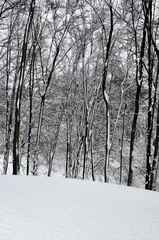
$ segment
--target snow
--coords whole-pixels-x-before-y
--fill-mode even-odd
[[[0,239],[5,240],[59,240],[159,240],[159,193],[144,190],[109,184],[99,183],[89,181],[75,180],[60,178],[32,177],[18,176],[0,176]]]

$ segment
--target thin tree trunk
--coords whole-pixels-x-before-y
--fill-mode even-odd
[[[147,146],[146,165],[146,174],[145,185],[145,189],[149,189],[150,188],[150,184],[151,166],[151,143],[153,126],[153,122],[152,107],[152,89],[153,75],[153,71],[152,52],[152,40],[151,33],[150,33],[152,29],[152,2],[153,1],[149,0],[147,8],[146,9],[146,4],[145,2],[146,16],[148,19],[148,25],[147,29],[148,33],[148,120],[147,139]]]
[[[30,165],[30,154],[31,142],[32,126],[32,118],[33,112],[32,114],[33,106],[33,97],[34,81],[34,73],[35,51],[35,44],[33,47],[33,52],[31,62],[30,68],[30,72],[29,89],[29,124],[28,135],[27,152],[27,168],[26,175],[29,175]]]
[[[55,132],[53,138],[51,140],[50,150],[49,157],[49,161],[48,176],[49,178],[51,175],[52,169],[54,157],[55,155],[56,147],[59,134],[60,128],[61,125],[64,112],[64,106],[62,106],[60,110],[59,115],[57,121]]]
[[[157,169],[157,163],[159,156],[158,152],[159,148],[159,97],[158,95],[158,100],[157,115],[157,119],[156,134],[155,142],[154,147],[154,152],[152,166],[150,178],[150,185],[149,189],[151,190],[155,190],[156,188],[156,177],[155,177]]]
[[[22,95],[24,80],[25,71],[26,67],[26,62],[27,50],[28,40],[32,23],[34,14],[35,4],[35,0],[32,0],[30,4],[30,7],[29,14],[27,22],[24,33],[23,43],[22,50],[22,54],[19,72],[19,79],[16,96],[15,105],[15,122],[14,126],[13,145],[13,175],[17,175],[18,174],[20,169],[19,156],[19,150],[20,152],[19,145],[20,127],[20,123],[21,103]]]
[[[153,33],[151,30],[150,25],[147,25],[147,30],[149,37],[150,44],[152,43],[157,56],[158,61],[156,77],[155,88],[154,100],[152,110],[152,126],[153,124],[154,115],[156,103],[156,95],[158,94],[157,105],[157,120],[156,131],[156,135],[154,143],[154,152],[153,157],[152,166],[148,166],[148,161],[147,163],[147,167],[151,168],[150,171],[150,175],[148,179],[147,175],[149,172],[147,171],[146,177],[147,177],[146,181],[145,188],[152,190],[156,190],[157,174],[158,170],[159,158],[158,150],[159,146],[159,95],[157,92],[158,88],[159,67],[159,51],[157,47],[156,42],[153,37]],[[151,58],[149,58],[149,69],[151,65]],[[146,13],[151,7],[150,5],[150,7],[146,9]],[[157,26],[156,35],[157,37],[158,28]],[[149,184],[147,184],[147,182],[149,179]],[[151,69],[149,71],[151,74]],[[152,4],[151,0],[150,3],[151,4]],[[151,12],[150,16],[152,14]],[[151,49],[148,50],[151,51]],[[159,24],[159,19],[158,22]],[[151,78],[150,79],[151,81]]]
[[[72,153],[71,138],[71,122],[69,121],[72,121],[68,118],[70,118],[68,115],[67,120],[67,125],[66,138],[66,142],[67,140],[66,145],[67,145],[66,148],[66,178],[67,178],[71,177],[72,173]]]
[[[107,45],[106,53],[104,61],[104,66],[102,80],[102,88],[103,98],[105,103],[106,111],[106,137],[105,154],[104,171],[104,182],[108,182],[109,181],[108,172],[109,159],[110,149],[110,121],[109,104],[109,97],[106,90],[106,83],[108,68],[108,64],[111,46],[113,32],[114,28],[113,13],[112,5],[112,1],[110,0],[109,8],[110,14],[110,28],[108,40]]]
[[[83,141],[83,137],[79,140],[78,141],[78,148],[76,158],[74,161],[73,167],[72,170],[72,174],[73,178],[78,178],[79,169],[80,165],[80,158],[82,150]],[[80,136],[79,137],[80,139]]]
[[[141,93],[142,81],[137,87],[135,102],[135,107],[132,126],[131,132],[130,147],[129,159],[129,163],[128,180],[127,185],[130,186],[132,186],[133,172],[132,168],[133,156],[134,146],[136,131],[138,117],[139,109],[140,91]]]
[[[106,140],[105,153],[105,157],[104,172],[104,182],[109,182],[108,169],[109,162],[110,148],[110,119],[109,104],[109,97],[106,93],[106,90],[104,93],[105,97],[106,109]]]
[[[120,151],[120,177],[119,184],[122,184],[122,178],[123,164],[123,150],[124,138],[125,124],[125,118],[126,112],[127,104],[125,104],[124,111],[123,119],[122,132],[121,142]]]
[[[157,189],[157,181],[159,168],[159,155],[158,158],[156,162],[156,168],[154,178],[155,185],[154,188],[155,192]]]
[[[139,68],[138,66],[137,55],[138,57],[137,50],[137,42],[136,31],[134,28],[135,33],[135,37],[136,55],[136,83],[137,87],[135,99],[135,103],[133,119],[132,124],[130,141],[130,145],[129,162],[128,177],[127,186],[132,186],[133,174],[132,166],[133,158],[134,147],[135,139],[137,124],[139,109],[139,103],[141,90],[142,86],[143,78],[143,60],[145,52],[146,33],[146,30],[147,18],[145,17],[143,29],[143,34],[141,46],[140,56],[139,63]],[[139,73],[139,80],[138,77],[138,71]]]
[[[8,164],[9,159],[10,145],[10,140],[12,128],[12,118],[14,109],[14,105],[15,91],[16,87],[17,73],[17,68],[16,70],[14,80],[13,82],[12,93],[10,101],[10,108],[9,105],[8,86],[9,80],[9,70],[7,70],[7,75],[6,92],[7,105],[6,116],[6,128],[5,145],[4,159],[3,164],[3,174],[7,174]],[[16,68],[18,64],[18,61],[19,55],[17,58]]]
[[[159,155],[158,153],[159,143],[159,95],[158,93],[157,106],[157,120],[156,131],[156,135],[154,143],[154,151],[152,165],[150,177],[150,184],[149,189],[151,190],[155,190],[156,188],[156,178],[155,176],[157,167],[157,163]],[[158,53],[157,51],[158,61],[158,65],[157,69],[156,80],[155,93],[153,107],[153,115],[154,117],[154,113],[156,104],[156,98],[158,87],[159,68],[159,58]]]
[[[15,67],[15,71],[14,78],[12,86],[12,93],[9,101],[9,93],[8,95],[9,88],[8,83],[9,85],[10,72],[11,54],[12,49],[11,48],[11,39],[14,27],[15,27],[18,16],[16,16],[14,20],[12,16],[11,17],[9,29],[8,47],[7,52],[7,59],[6,66],[7,70],[6,71],[7,75],[6,90],[7,110],[6,111],[6,126],[5,145],[4,155],[3,168],[3,174],[7,174],[8,165],[9,159],[11,140],[12,125],[14,108],[15,95],[16,89],[16,85],[18,76],[19,58],[20,58],[19,53],[20,53],[18,50]],[[17,39],[17,47],[19,50],[19,39]]]
[[[67,118],[67,123],[66,138],[66,160],[65,175],[67,179],[69,176],[69,125],[68,120]]]
[[[32,173],[35,177],[37,175],[38,165],[38,160],[39,150],[39,146],[41,131],[42,123],[43,115],[45,100],[45,96],[42,96],[41,98],[40,109],[39,116],[38,125],[36,137],[36,146],[34,159],[33,162]]]
[[[93,137],[91,133],[91,140],[90,138],[91,146],[91,170],[92,176],[92,180],[95,181],[95,177],[94,168],[94,164],[93,151]]]
[[[85,177],[86,167],[87,160],[88,142],[88,111],[87,94],[87,81],[85,67],[85,53],[86,47],[85,30],[85,21],[84,6],[82,7],[82,11],[83,29],[83,34],[82,39],[83,37],[82,48],[82,63],[83,79],[83,83],[84,101],[84,132],[83,149],[83,166],[82,179],[86,178]]]

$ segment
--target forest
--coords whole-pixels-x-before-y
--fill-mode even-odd
[[[24,174],[29,175],[45,175],[49,177],[59,170],[65,178],[74,178],[113,183],[159,191],[159,139],[159,0],[153,0],[4,0],[0,0],[0,157],[0,173],[6,175],[10,167],[12,175]]]

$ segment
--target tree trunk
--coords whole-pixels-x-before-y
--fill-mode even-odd
[[[22,94],[23,90],[24,78],[26,68],[26,64],[27,50],[28,42],[30,31],[33,19],[35,6],[35,0],[32,0],[30,4],[29,17],[28,15],[27,23],[25,28],[23,41],[22,50],[22,54],[19,72],[19,79],[16,96],[15,105],[15,121],[14,126],[13,145],[13,174],[16,175],[18,174],[20,169],[19,158],[19,150],[20,152],[19,145],[20,128],[20,124],[21,118],[20,120],[21,104]]]
[[[124,138],[125,124],[125,118],[126,112],[127,104],[125,104],[124,111],[123,119],[122,132],[121,142],[120,151],[120,175],[119,184],[122,184],[122,178],[123,164],[123,150]]]
[[[143,60],[145,52],[146,33],[147,18],[145,17],[143,29],[143,33],[141,47],[140,53],[139,66],[138,65],[138,59],[137,61],[138,56],[137,52],[138,52],[137,44],[136,29],[134,29],[135,33],[135,38],[136,56],[136,83],[137,87],[135,99],[135,103],[133,119],[131,131],[130,144],[129,162],[128,177],[127,186],[132,186],[133,172],[132,168],[133,156],[134,147],[135,139],[137,124],[139,110],[139,106],[140,94],[142,86],[143,78]],[[138,76],[139,74],[139,78],[138,80]]]
[[[87,87],[87,82],[85,60],[85,54],[86,42],[85,35],[86,31],[85,20],[84,6],[82,6],[82,16],[83,24],[82,41],[82,65],[83,83],[83,88],[84,98],[83,105],[84,113],[83,119],[84,123],[83,146],[83,166],[82,179],[85,179],[86,166],[87,160],[88,142],[88,110]]]
[[[156,177],[155,177],[157,170],[157,164],[159,156],[158,152],[159,148],[159,94],[158,96],[158,100],[157,115],[157,121],[156,132],[156,136],[154,144],[154,153],[153,157],[152,166],[150,178],[150,185],[149,189],[151,190],[155,190],[156,188]]]
[[[106,111],[106,139],[105,154],[104,172],[104,182],[109,182],[108,169],[109,162],[110,148],[110,119],[109,104],[109,98],[105,90],[104,95],[105,95]]]
[[[67,145],[66,148],[66,178],[68,178],[72,177],[72,148],[71,144],[72,146],[71,141],[71,122],[69,121],[72,121],[68,118],[70,118],[68,115],[67,120],[67,126],[66,139],[67,143],[65,144]]]
[[[92,180],[95,181],[95,177],[94,168],[94,164],[93,151],[93,138],[92,133],[90,137],[91,139],[90,138],[91,146],[91,170],[92,176]]]
[[[133,157],[134,145],[136,132],[137,122],[139,110],[139,104],[140,94],[142,85],[142,81],[137,87],[135,102],[135,107],[132,126],[131,132],[130,147],[129,161],[129,165],[128,178],[127,186],[132,186],[133,172],[132,167]]]
[[[154,151],[152,164],[150,178],[150,182],[149,189],[151,190],[155,190],[156,188],[156,177],[155,177],[157,169],[157,165],[159,154],[158,155],[159,141],[159,95],[158,93],[157,106],[157,119],[156,123],[157,121],[156,130],[156,136],[154,142]],[[158,85],[159,69],[159,55],[157,50],[158,63],[156,76],[155,91],[153,107],[153,119],[154,117],[154,113],[156,105],[156,97],[158,90]]]
[[[33,112],[32,114],[33,108],[33,97],[34,81],[34,73],[35,75],[34,71],[35,57],[35,44],[33,47],[33,52],[31,61],[30,70],[29,88],[29,124],[28,135],[27,152],[27,168],[26,175],[29,175],[30,165],[30,154],[31,142],[32,126],[32,118]]]
[[[148,119],[147,138],[147,146],[146,165],[146,174],[145,185],[145,189],[149,189],[150,187],[150,183],[151,165],[151,144],[153,125],[153,117],[152,108],[153,110],[152,103],[152,92],[153,74],[153,69],[152,50],[152,37],[151,33],[152,29],[152,2],[153,1],[149,0],[147,4],[145,1],[145,12],[146,16],[148,23],[147,21],[148,43]]]
[[[3,164],[3,174],[7,174],[8,165],[9,159],[10,145],[10,141],[12,129],[13,114],[14,110],[14,103],[16,87],[18,68],[18,63],[19,55],[18,53],[17,57],[15,73],[13,84],[11,97],[10,102],[10,109],[7,102],[7,108],[6,125],[7,123],[6,128],[5,145],[4,157]],[[8,97],[8,92],[7,95]],[[7,89],[6,90],[7,92]],[[8,103],[8,100],[7,101]]]
[[[106,90],[106,84],[108,68],[108,61],[109,61],[111,45],[113,32],[114,28],[113,13],[112,5],[112,1],[110,0],[109,8],[110,14],[110,28],[108,40],[107,44],[106,53],[104,61],[104,66],[102,80],[102,88],[103,98],[105,103],[106,111],[106,136],[105,153],[104,171],[104,182],[108,182],[109,181],[108,172],[109,159],[110,149],[110,121],[109,104],[109,97]]]
[[[59,134],[60,128],[61,125],[64,112],[64,106],[61,107],[61,108],[57,119],[55,132],[52,139],[51,140],[50,150],[49,157],[49,161],[48,176],[49,178],[51,175],[52,168],[53,164],[53,161],[55,154],[57,142]]]

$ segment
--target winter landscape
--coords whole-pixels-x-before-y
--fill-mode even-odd
[[[100,240],[155,240],[159,239],[159,96],[159,0],[0,0],[0,240],[33,240],[37,239]]]

